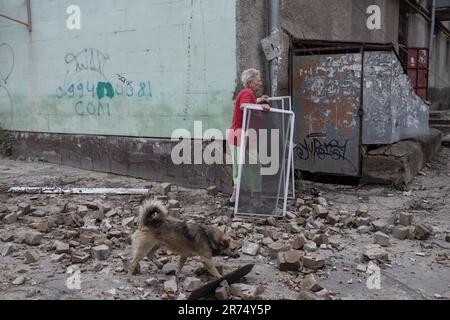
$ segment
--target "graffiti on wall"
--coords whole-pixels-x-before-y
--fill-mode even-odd
[[[0,43],[0,112],[7,113],[9,114],[9,122],[13,121],[12,120],[13,112],[13,105],[10,93],[7,86],[8,80],[14,69],[14,52],[12,48],[9,44],[5,43]],[[0,123],[6,126],[10,123]]]
[[[302,160],[318,159],[323,160],[327,158],[338,161],[349,161],[347,158],[347,148],[349,141],[347,140],[342,143],[335,139],[328,142],[324,141],[326,139],[326,135],[322,133],[314,133],[307,136],[304,141],[298,144],[295,149],[296,155]]]
[[[56,94],[59,99],[73,99],[73,106],[75,114],[82,116],[111,116],[111,110],[110,106],[113,98],[120,96],[128,98],[137,98],[152,97],[151,86],[150,81],[141,81],[135,84],[119,74],[116,83],[110,82],[105,72],[105,65],[110,59],[110,55],[94,48],[86,48],[75,54],[73,53],[67,53],[65,57],[65,63],[67,67],[66,73],[63,85],[58,87]]]

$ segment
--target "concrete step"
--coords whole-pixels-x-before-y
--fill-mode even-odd
[[[391,145],[381,147],[371,151],[367,154],[363,156],[363,174],[362,181],[368,183],[393,184],[410,183],[418,173],[437,153],[441,147],[442,132],[430,128],[430,134],[425,136],[421,136],[414,139],[407,139]]]

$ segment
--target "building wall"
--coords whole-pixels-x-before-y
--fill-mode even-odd
[[[0,62],[2,78],[0,84],[0,125],[9,130],[49,133],[88,134],[170,138],[173,130],[185,128],[192,132],[194,120],[202,120],[204,130],[210,128],[227,129],[231,118],[230,107],[235,89],[236,51],[235,2],[227,0],[69,0],[42,0],[31,2],[32,10],[33,30],[30,34],[25,26],[0,18]],[[5,0],[0,2],[0,11],[26,21],[25,0]],[[69,30],[66,26],[67,15],[66,10],[70,4],[77,4],[81,9],[81,30]]]

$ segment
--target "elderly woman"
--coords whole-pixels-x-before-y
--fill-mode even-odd
[[[236,192],[239,164],[239,149],[241,141],[241,134],[243,123],[243,111],[246,105],[253,104],[262,104],[263,110],[270,111],[270,106],[263,103],[267,101],[268,96],[263,96],[257,99],[256,96],[262,89],[263,85],[260,72],[255,69],[248,69],[243,72],[241,78],[244,88],[238,95],[235,101],[233,115],[233,119],[232,126],[229,131],[228,140],[228,145],[229,145],[233,162],[233,193],[229,201],[229,205],[234,205],[236,200]],[[256,206],[260,205],[261,182],[260,165],[250,167],[246,167],[245,171],[249,171],[243,182],[243,188],[251,192],[253,198],[257,200]],[[257,150],[248,150],[248,155],[250,162],[253,161],[257,162]]]

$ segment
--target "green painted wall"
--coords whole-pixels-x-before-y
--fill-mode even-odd
[[[92,134],[168,138],[174,129],[185,128],[193,132],[193,121],[203,121],[203,129],[216,128],[225,131],[230,125],[232,109],[232,99],[236,84],[236,2],[232,0],[127,0],[40,0],[32,2],[33,32],[29,33],[25,26],[0,18],[0,126],[10,130],[55,133]],[[26,21],[25,0],[2,0],[0,4],[0,11]],[[70,30],[66,27],[67,7],[74,4],[81,8],[81,30]]]

